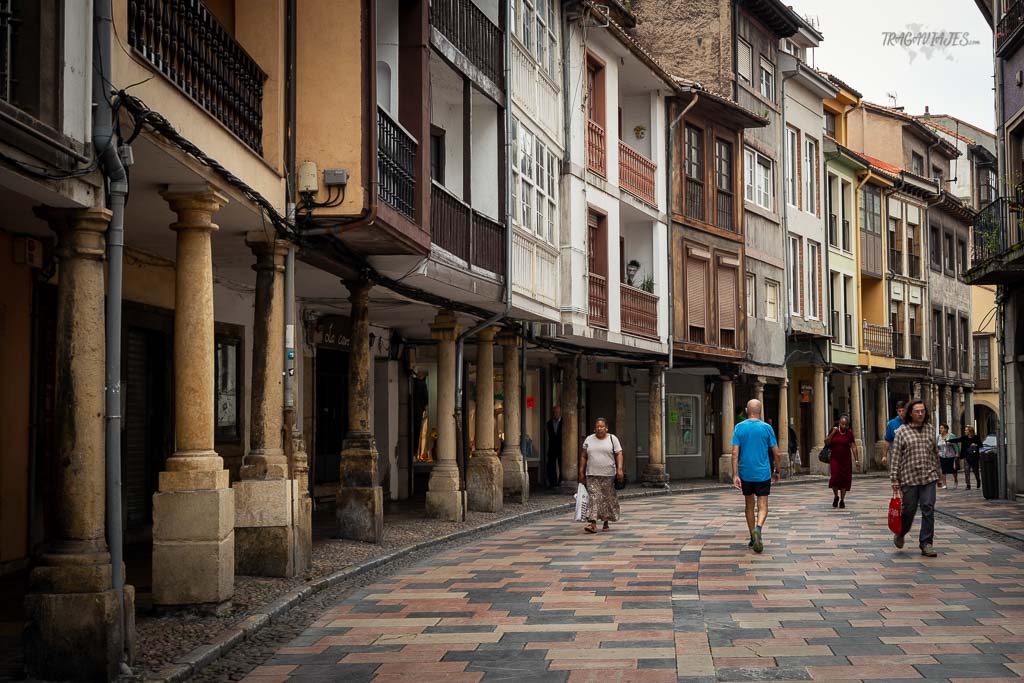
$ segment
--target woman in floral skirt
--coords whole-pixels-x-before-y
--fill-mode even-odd
[[[589,496],[588,523],[585,528],[586,533],[596,533],[597,521],[603,521],[603,530],[609,530],[609,521],[618,521],[619,505],[614,485],[616,479],[622,480],[624,476],[623,463],[623,452],[619,441],[615,435],[608,433],[607,422],[604,418],[598,418],[595,422],[595,431],[584,440],[579,467],[579,482],[585,486]]]

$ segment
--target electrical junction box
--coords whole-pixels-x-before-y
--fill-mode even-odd
[[[297,189],[299,193],[316,193],[318,190],[318,176],[316,163],[312,161],[305,161],[300,164],[297,170]]]
[[[43,268],[43,245],[41,241],[27,236],[14,237],[13,244],[13,259],[16,264],[22,264],[27,265],[33,268]]]
[[[325,169],[324,174],[324,184],[329,187],[334,186],[344,186],[348,184],[349,176],[347,169]]]

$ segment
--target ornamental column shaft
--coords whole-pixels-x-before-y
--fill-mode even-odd
[[[456,353],[455,344],[461,328],[451,310],[442,310],[437,315],[431,327],[432,338],[437,342],[437,364],[438,368],[437,397],[438,437],[436,447],[437,459],[432,468],[426,495],[426,511],[429,516],[449,521],[463,521],[465,512],[465,494],[460,488],[460,475],[456,457],[455,388]]]
[[[784,379],[779,386],[779,409],[777,431],[777,438],[782,464],[781,470],[787,472],[791,475],[795,473],[791,457],[789,451],[789,395],[788,393],[789,383],[788,379]]]
[[[733,478],[732,449],[731,444],[733,433],[735,411],[734,400],[734,384],[732,378],[725,377],[721,378],[722,398],[721,418],[722,452],[719,458],[719,476],[721,482],[731,482]]]
[[[852,378],[851,400],[852,404],[851,417],[855,440],[860,460],[859,473],[867,472],[868,459],[864,447],[866,438],[862,402],[863,379],[859,369],[854,371]]]
[[[494,416],[494,380],[493,343],[496,330],[492,326],[477,332],[475,448],[467,469],[467,488],[468,506],[470,510],[489,512],[500,512],[503,506],[503,476],[502,465],[494,446],[495,421]]]
[[[159,490],[153,498],[153,601],[161,606],[214,605],[225,602],[233,595],[235,510],[233,492],[221,457],[214,451],[215,427],[215,355],[212,254],[213,215],[227,203],[227,198],[207,186],[199,189],[171,188],[161,194],[179,218],[171,227],[176,233],[174,352],[175,396],[175,449],[159,476]]]
[[[31,679],[116,679],[126,631],[118,598],[112,589],[111,562],[105,538],[105,483],[104,378],[105,345],[104,278],[105,234],[112,214],[107,209],[39,209],[35,212],[58,234],[57,253],[60,274],[57,291],[55,420],[57,456],[52,473],[55,485],[49,503],[55,511],[49,544],[29,575],[29,593],[26,597],[25,664]],[[133,590],[125,586],[125,610],[133,610]]]
[[[383,491],[379,484],[378,457],[370,413],[370,386],[371,356],[369,344],[369,293],[371,285],[365,278],[346,282],[350,295],[351,340],[349,354],[348,393],[348,430],[342,445],[340,473],[341,484],[337,496],[337,516],[341,538],[379,544],[383,536]]]
[[[662,393],[664,377],[664,367],[660,364],[653,364],[649,370],[649,397],[648,402],[649,408],[648,423],[649,435],[648,462],[643,473],[643,482],[644,486],[661,487],[666,486],[669,480],[663,456],[663,414]]]
[[[503,391],[504,441],[500,455],[503,477],[503,492],[505,499],[509,502],[521,504],[527,502],[529,494],[528,476],[524,466],[524,459],[521,449],[521,418],[522,382],[519,351],[519,338],[514,331],[507,330],[498,335],[498,342],[503,348]]]
[[[829,472],[829,464],[818,461],[818,455],[824,446],[824,441],[826,434],[826,397],[823,366],[814,366],[812,404],[813,415],[812,420],[812,429],[809,459],[810,463],[810,472],[818,474],[824,474]]]

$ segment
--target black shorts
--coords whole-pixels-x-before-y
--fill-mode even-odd
[[[772,480],[767,480],[758,482],[742,481],[742,492],[744,496],[750,496],[752,495],[760,497],[770,495]]]

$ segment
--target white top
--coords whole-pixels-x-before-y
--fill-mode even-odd
[[[615,454],[622,451],[620,443],[615,435],[608,433],[604,439],[600,439],[594,434],[589,435],[584,441],[583,448],[587,453],[586,476],[616,476],[617,470]]]

